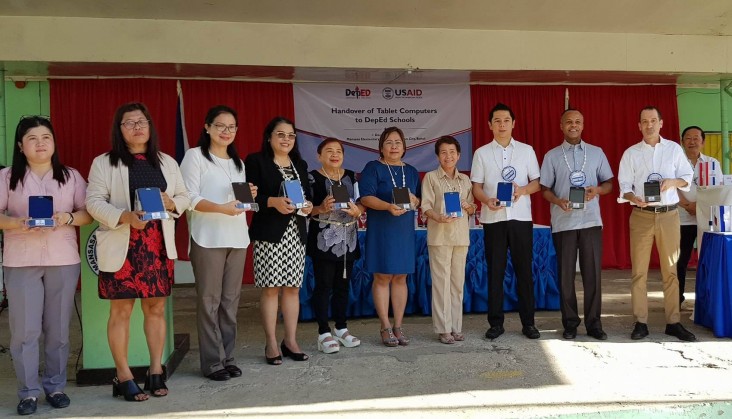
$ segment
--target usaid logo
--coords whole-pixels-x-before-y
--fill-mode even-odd
[[[394,91],[394,95],[398,98],[421,98],[423,94],[423,93],[421,89],[398,89]]]
[[[350,98],[355,98],[357,99],[362,98],[366,98],[370,97],[371,93],[370,89],[359,88],[357,85],[354,89],[350,89],[346,88],[345,91],[345,97]]]
[[[95,275],[99,275],[99,267],[97,261],[96,247],[97,241],[96,233],[98,229],[98,226],[89,236],[85,245],[85,257],[88,265]]]
[[[390,87],[385,87],[382,91],[382,97],[387,100],[390,100],[394,98],[394,89],[393,89]]]

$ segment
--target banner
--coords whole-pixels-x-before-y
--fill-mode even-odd
[[[457,170],[470,171],[472,156],[472,144],[470,104],[470,91],[468,85],[398,85],[293,84],[294,100],[299,149],[311,169],[322,166],[317,159],[317,145],[326,137],[334,137],[345,142],[345,167],[359,173],[368,161],[379,159],[378,140],[384,128],[398,126],[405,133],[407,150],[404,160],[422,172],[434,170],[439,165],[434,150],[434,143],[442,135],[453,135],[461,144],[461,156]]]

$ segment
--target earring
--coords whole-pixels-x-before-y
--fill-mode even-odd
[[[210,134],[209,131],[206,131],[206,134]]]

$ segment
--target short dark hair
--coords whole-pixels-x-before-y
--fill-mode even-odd
[[[142,103],[136,102],[132,102],[120,106],[116,111],[113,118],[111,133],[112,150],[108,153],[111,165],[117,167],[120,161],[127,167],[131,167],[134,161],[134,157],[128,148],[121,130],[122,119],[125,113],[140,110],[149,122],[149,138],[147,144],[147,149],[145,155],[147,161],[156,168],[159,168],[161,164],[161,158],[159,146],[159,137],[153,121],[147,107]]]
[[[388,136],[392,133],[396,132],[399,136],[403,144],[404,150],[402,156],[403,158],[406,153],[406,142],[404,134],[402,130],[395,126],[391,126],[393,127],[388,127],[384,129],[380,136],[378,143],[379,154],[383,159],[383,152],[381,151],[386,140]]]
[[[68,168],[61,163],[56,145],[56,138],[53,127],[50,121],[47,117],[34,115],[30,116],[25,116],[21,118],[16,128],[14,152],[11,167],[11,175],[9,183],[9,188],[14,191],[19,181],[22,185],[27,171],[28,165],[27,157],[21,151],[20,147],[24,137],[31,129],[42,126],[48,129],[53,137],[54,147],[54,152],[51,157],[51,162],[53,174],[53,179],[57,181],[59,185],[64,185],[70,176],[70,172]]]
[[[656,111],[658,115],[659,120],[663,120],[661,112],[657,107],[650,105],[648,105],[641,109],[641,110],[639,113],[639,120],[643,111]]]
[[[232,115],[238,128],[238,117],[235,110],[225,105],[218,105],[209,109],[205,118],[205,125],[211,127],[216,117],[222,114],[228,114]],[[204,127],[199,137],[198,144],[201,150],[202,155],[208,160],[213,163],[213,160],[210,154],[211,137],[209,131]],[[227,146],[227,154],[233,161],[238,172],[242,172],[244,169],[243,165],[234,145],[234,142],[233,142]]]
[[[682,140],[683,138],[688,131],[694,129],[699,130],[701,133],[702,140],[705,140],[705,131],[701,128],[698,126],[687,126],[683,131],[681,136]]]
[[[566,109],[561,113],[560,117],[560,121],[563,120],[564,117],[567,113],[572,112],[577,112],[581,114],[579,115],[583,115],[582,112],[577,109],[571,107]]]
[[[440,146],[444,144],[453,145],[455,146],[458,153],[462,152],[461,151],[460,143],[453,137],[448,135],[443,136],[439,137],[435,144],[435,154],[439,156],[439,150]]]
[[[339,144],[343,153],[345,153],[345,150],[343,144],[339,139],[331,137],[326,137],[317,147],[317,154],[320,155],[322,151],[325,146],[331,143],[335,143]]]
[[[270,141],[271,136],[276,126],[282,123],[288,124],[292,126],[295,133],[298,131],[292,121],[282,116],[275,116],[265,127],[263,133],[263,139],[261,147],[261,151],[266,157],[273,158],[274,156],[274,152],[271,146]],[[293,148],[288,154],[290,159],[293,163],[297,163],[303,160],[299,151],[297,138],[296,138]]]
[[[500,111],[507,111],[509,114],[512,120],[515,120],[515,116],[511,108],[505,104],[499,102],[492,108],[489,114],[489,122],[492,121],[495,112]]]

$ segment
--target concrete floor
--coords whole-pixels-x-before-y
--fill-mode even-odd
[[[277,368],[263,363],[263,333],[259,321],[258,290],[248,286],[243,290],[239,313],[238,364],[245,375],[225,382],[212,382],[200,376],[195,321],[195,290],[189,286],[175,288],[175,332],[191,334],[191,349],[169,382],[170,396],[135,404],[112,398],[110,386],[76,387],[72,380],[66,390],[73,402],[69,408],[56,410],[41,400],[36,417],[130,417],[141,416],[168,417],[333,417],[353,414],[358,417],[385,416],[431,417],[450,414],[462,417],[732,417],[732,345],[729,339],[716,339],[710,330],[692,324],[689,311],[682,312],[682,322],[700,338],[697,343],[685,343],[663,334],[664,322],[658,271],[652,272],[649,287],[651,337],[637,342],[628,338],[633,324],[630,305],[628,271],[604,271],[603,276],[603,323],[610,340],[601,342],[585,336],[583,325],[576,341],[563,341],[559,312],[537,312],[536,323],[543,336],[537,342],[522,337],[517,313],[507,314],[505,334],[493,342],[482,337],[487,327],[484,313],[464,316],[465,342],[445,346],[436,339],[429,317],[414,316],[406,318],[405,327],[413,342],[407,347],[387,348],[380,344],[377,319],[353,319],[348,328],[364,342],[359,348],[342,348],[339,354],[325,355],[316,351],[316,325],[311,322],[299,325],[298,334],[302,348],[312,356],[306,363],[287,360]],[[0,417],[15,416],[16,381],[8,351],[0,354]],[[81,343],[78,321],[72,324],[72,354],[69,365],[69,378],[75,377],[76,359]],[[0,344],[8,346],[7,310],[0,315]],[[694,278],[689,279],[687,289],[694,290]]]

